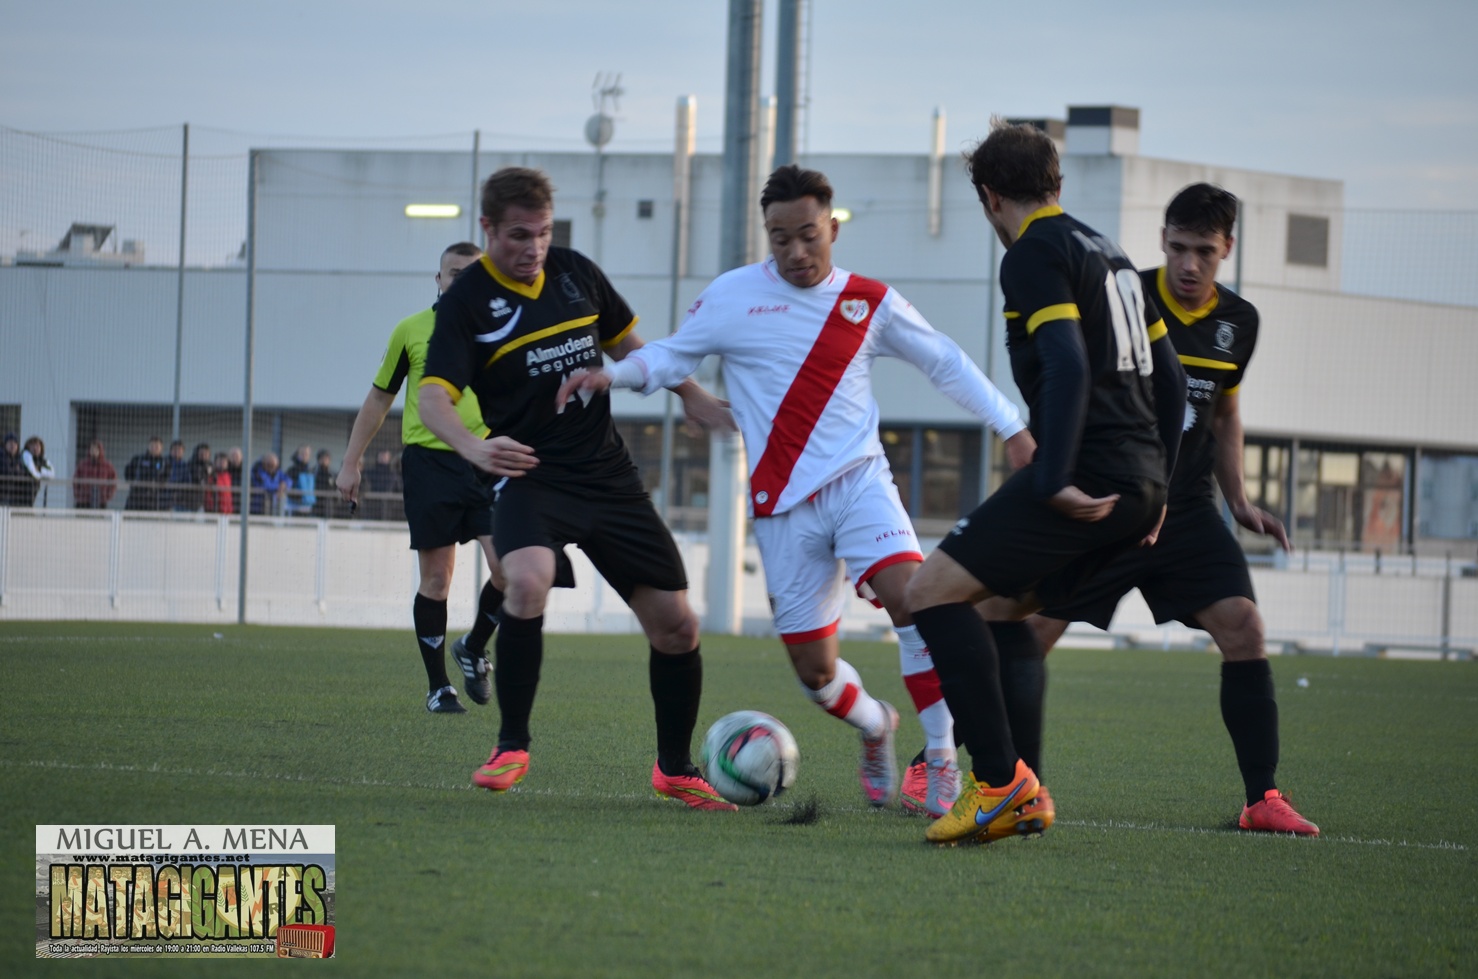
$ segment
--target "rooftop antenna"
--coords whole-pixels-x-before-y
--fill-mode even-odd
[[[592,257],[599,265],[602,256],[603,220],[606,212],[605,201],[604,167],[605,163],[603,148],[614,136],[614,113],[619,111],[619,97],[625,93],[620,84],[621,77],[619,73],[598,73],[592,84],[591,96],[595,113],[585,123],[585,137],[595,150],[597,165],[595,202],[592,211],[595,221],[595,237]]]

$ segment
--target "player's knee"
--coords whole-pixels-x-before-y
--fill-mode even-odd
[[[1265,631],[1263,621],[1255,603],[1241,598],[1222,612],[1217,633],[1214,638],[1225,659],[1231,661],[1250,660],[1265,657]]]
[[[418,593],[425,597],[434,601],[444,601],[448,598],[450,587],[450,576],[439,572],[430,572],[422,574],[418,587]]]
[[[659,628],[656,635],[650,637],[653,647],[662,653],[676,655],[687,652],[699,646],[699,623],[695,614],[689,609],[685,609]]]

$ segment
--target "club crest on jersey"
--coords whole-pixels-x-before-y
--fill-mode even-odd
[[[558,277],[558,283],[561,290],[568,300],[573,301],[579,301],[583,298],[581,294],[578,286],[574,281],[571,273],[561,273]]]
[[[841,302],[839,306],[839,311],[842,317],[855,325],[863,322],[867,317],[870,311],[870,305],[866,299],[852,299]]]
[[[1225,321],[1217,321],[1217,326],[1214,338],[1216,348],[1225,352],[1230,352],[1231,346],[1234,340],[1234,330],[1233,325]]]

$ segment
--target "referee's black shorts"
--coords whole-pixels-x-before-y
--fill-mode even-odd
[[[500,559],[513,551],[532,546],[545,546],[559,552],[565,544],[578,544],[597,571],[628,603],[636,586],[646,586],[663,591],[684,591],[688,586],[685,569],[678,548],[633,469],[631,476],[597,498],[569,493],[548,482],[538,482],[527,477],[500,480],[494,515],[493,543]]]
[[[415,550],[431,549],[463,543],[492,533],[493,477],[481,472],[454,451],[434,449],[418,445],[407,445],[402,453],[402,473],[404,506],[410,530],[410,547]]]
[[[938,547],[995,594],[1018,599],[1033,594],[1042,605],[1056,605],[1066,600],[1089,578],[1124,550],[1135,547],[1158,521],[1166,493],[1162,483],[1138,477],[1076,476],[1073,483],[1093,497],[1121,494],[1109,516],[1092,524],[1064,516],[1038,497],[1033,484],[1035,464],[1030,464],[1012,475],[1002,486],[951,530]]]
[[[1120,600],[1133,588],[1139,589],[1158,624],[1177,619],[1192,628],[1201,628],[1194,614],[1226,598],[1241,597],[1256,601],[1245,555],[1212,499],[1172,505],[1155,546],[1127,550],[1081,587],[1066,603],[1043,608],[1043,615],[1066,621],[1083,621],[1107,630]]]

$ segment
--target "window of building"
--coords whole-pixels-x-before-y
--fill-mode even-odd
[[[637,200],[637,219],[652,219],[654,212],[654,200]]]
[[[1292,533],[1295,543],[1373,551],[1397,551],[1409,540],[1406,477],[1409,465],[1406,452],[1333,446],[1329,447],[1299,447]]]
[[[1455,454],[1423,454],[1418,465],[1420,491],[1418,536],[1457,540],[1478,540],[1478,456]]]
[[[880,436],[903,503],[921,535],[930,536],[944,533],[960,516],[974,508],[981,501],[980,478],[982,435],[978,429],[885,425],[880,428]]]
[[[1293,214],[1288,214],[1286,253],[1288,264],[1325,268],[1328,264],[1330,221],[1327,217]]]

